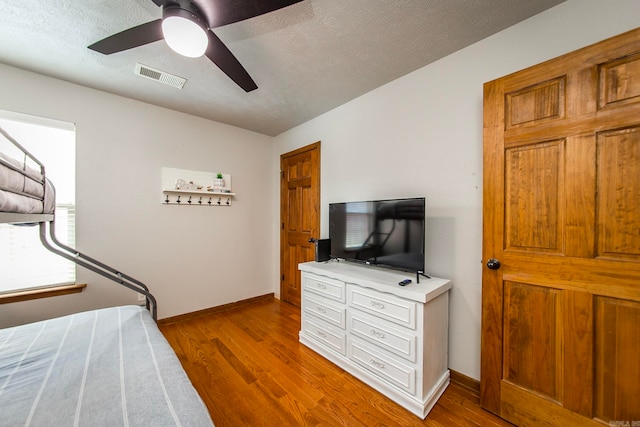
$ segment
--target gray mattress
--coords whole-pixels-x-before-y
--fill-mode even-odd
[[[186,375],[177,357],[145,308],[137,306],[124,306],[80,313],[40,322],[0,330],[0,426],[212,426],[208,411]]]
[[[55,204],[55,193],[54,188],[49,180],[43,179],[43,175],[38,171],[0,152],[0,212],[5,212],[29,214],[48,214],[54,212]],[[23,172],[19,172],[6,165],[10,165],[22,171]]]

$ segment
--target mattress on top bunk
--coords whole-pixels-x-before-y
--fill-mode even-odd
[[[50,181],[46,179],[43,186],[43,177],[41,173],[35,169],[24,165],[18,161],[0,152],[0,159],[10,164],[23,171],[24,173],[17,172],[4,164],[0,161],[0,212],[6,212],[30,214],[49,214],[54,212],[55,204],[55,193],[54,188]],[[19,193],[24,193],[27,195],[17,194]]]
[[[213,426],[208,411],[183,370],[177,357],[146,309],[139,306],[124,306],[81,313],[6,329],[0,331],[0,426],[28,425],[35,426],[114,426],[118,425],[141,426]]]

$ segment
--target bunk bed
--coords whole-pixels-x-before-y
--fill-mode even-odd
[[[54,253],[145,296],[145,306],[130,305],[89,311],[0,330],[0,425],[22,425],[41,426],[62,425],[107,426],[121,425],[142,426],[213,426],[208,411],[183,369],[178,358],[158,328],[156,300],[145,284],[105,264],[61,243],[55,236],[55,188],[46,177],[44,165],[0,126],[0,152],[4,143],[20,155],[16,157],[0,153],[0,223],[38,226],[42,244]]]

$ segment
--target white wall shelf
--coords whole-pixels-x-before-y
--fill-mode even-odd
[[[224,186],[216,186],[216,179],[217,173],[212,172],[196,171],[164,167],[162,169],[162,203],[168,205],[219,206],[231,206],[232,200],[236,194],[231,191],[231,175],[227,174],[223,174]]]
[[[200,195],[220,195],[235,196],[235,193],[223,191],[217,191],[195,190],[173,190],[167,189],[162,191],[165,193],[185,194]]]

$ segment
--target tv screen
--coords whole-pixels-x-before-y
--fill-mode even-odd
[[[329,237],[331,242],[330,257],[339,258],[408,271],[424,272],[425,215],[425,198],[404,199],[335,203],[329,204]]]

